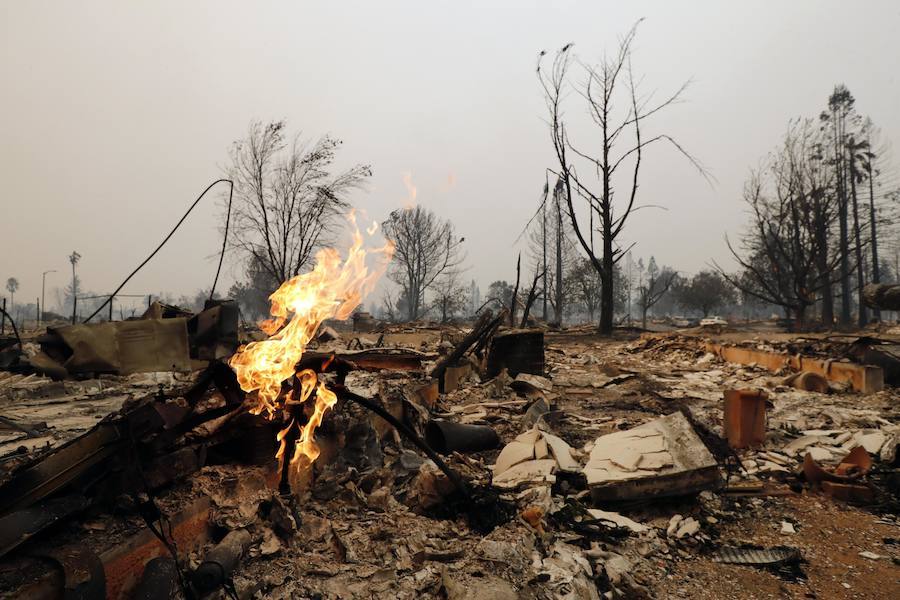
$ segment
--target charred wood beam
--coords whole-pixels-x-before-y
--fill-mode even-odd
[[[483,336],[481,337],[473,350],[473,354],[480,359],[482,356],[484,350],[491,341],[496,333],[503,323],[506,317],[506,309],[503,309],[493,321],[487,327]]]
[[[433,360],[437,355],[417,352],[412,350],[390,351],[382,349],[371,349],[358,352],[336,353],[329,353],[313,351],[305,351],[296,367],[298,371],[307,368],[320,372],[336,370],[337,366],[343,363],[349,370],[377,371],[384,370],[407,371],[421,371],[423,361]],[[329,361],[333,362],[327,368],[323,368]]]
[[[444,358],[437,363],[431,372],[431,377],[441,381],[448,366],[455,364],[468,350],[471,347],[482,338],[489,329],[492,322],[491,319],[493,315],[491,310],[486,310],[481,314],[468,335]]]
[[[546,271],[536,272],[531,287],[528,294],[523,313],[523,316],[519,327],[525,329],[527,323],[531,308],[537,296],[537,283],[544,275]]]

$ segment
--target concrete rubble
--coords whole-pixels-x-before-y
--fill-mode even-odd
[[[102,368],[59,380],[26,371],[0,371],[0,480],[0,548],[21,523],[21,509],[33,510],[38,523],[12,543],[0,559],[0,589],[5,597],[79,590],[83,597],[132,598],[138,590],[170,588],[180,598],[179,572],[202,598],[371,598],[534,599],[725,597],[739,585],[772,585],[792,596],[838,597],[848,582],[861,597],[895,579],[897,515],[900,411],[894,387],[867,394],[818,376],[730,362],[709,349],[709,340],[672,334],[600,340],[587,332],[491,329],[484,319],[485,335],[500,336],[455,354],[472,330],[417,324],[387,327],[362,314],[366,341],[347,323],[328,323],[308,355],[330,357],[350,370],[342,375],[346,392],[374,400],[396,421],[420,436],[434,419],[491,427],[502,441],[495,449],[427,455],[392,422],[341,399],[316,434],[322,453],[303,483],[286,495],[280,487],[275,438],[279,425],[249,415],[225,382],[212,383],[213,355],[186,359],[182,369],[121,373]],[[143,484],[129,475],[128,462],[86,453],[99,469],[75,478],[26,506],[5,495],[28,472],[49,468],[55,452],[68,451],[106,431],[118,431],[113,448],[141,464]],[[724,417],[724,397],[728,390],[764,391],[765,434],[757,442],[731,447]],[[149,406],[164,419],[132,436],[119,425]],[[163,537],[173,540],[177,564],[147,523],[163,523]],[[91,565],[79,584],[68,579],[76,564]],[[854,572],[835,571],[847,555],[858,561]],[[783,341],[745,342],[780,352]],[[448,356],[439,381],[429,376]],[[466,482],[466,496],[453,481],[453,473]],[[41,352],[33,337],[25,354]],[[54,505],[53,527],[42,521]]]

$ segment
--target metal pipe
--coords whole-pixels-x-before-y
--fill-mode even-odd
[[[216,590],[227,582],[238,565],[241,558],[250,546],[251,540],[251,534],[245,529],[239,529],[230,532],[214,547],[208,552],[204,559],[191,576],[191,582],[194,588],[202,595]]]
[[[441,454],[448,454],[454,452],[477,452],[496,448],[500,442],[498,435],[491,427],[481,425],[463,424],[441,419],[435,419],[428,422],[425,428],[425,440],[427,444]]]

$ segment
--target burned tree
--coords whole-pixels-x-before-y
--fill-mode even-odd
[[[450,221],[441,219],[431,211],[420,206],[409,209],[400,209],[393,211],[383,225],[384,235],[395,244],[395,252],[389,273],[392,280],[400,286],[402,295],[406,298],[406,317],[411,321],[418,319],[425,304],[425,295],[439,277],[446,273],[456,270],[462,262],[461,245],[462,239],[457,236]]]
[[[597,66],[584,66],[585,82],[580,90],[594,123],[599,129],[599,145],[592,151],[586,151],[570,138],[563,112],[563,99],[570,87],[569,70],[575,60],[569,43],[558,51],[549,70],[545,69],[541,54],[538,64],[537,73],[545,95],[552,141],[558,165],[568,215],[579,243],[602,281],[599,330],[603,335],[611,333],[613,325],[615,287],[614,267],[626,252],[617,242],[632,212],[638,208],[636,202],[644,150],[654,144],[666,141],[703,173],[703,169],[674,138],[666,134],[646,135],[644,129],[646,120],[670,106],[680,98],[687,84],[661,102],[652,104],[650,98],[640,96],[631,62],[632,46],[636,33],[637,23],[621,41],[616,53],[603,59]],[[616,104],[622,97],[626,98],[624,114],[617,116]],[[625,198],[623,207],[614,206],[615,193]],[[580,216],[575,207],[577,201],[587,215]],[[583,171],[576,168],[576,160],[586,167]],[[594,237],[599,236],[599,249]]]
[[[879,194],[876,202],[876,179],[882,175],[882,167],[879,163],[888,150],[880,142],[880,132],[874,125],[870,119],[865,119],[863,126],[863,135],[865,136],[866,150],[862,157],[862,168],[865,173],[868,189],[869,233],[869,244],[871,248],[871,269],[872,283],[877,284],[882,283],[883,271],[879,256],[879,232],[883,224],[881,201],[886,200],[888,205],[896,205],[896,199],[890,196],[897,191],[895,189],[886,196]],[[881,320],[880,309],[874,308],[874,315],[876,319]]]
[[[507,308],[510,306],[513,295],[513,286],[504,280],[499,280],[491,283],[488,287],[485,300],[484,305],[490,304],[494,306],[498,309]]]
[[[667,267],[659,268],[656,264],[655,258],[651,257],[645,271],[642,267],[643,262],[639,261],[640,279],[638,289],[638,305],[641,310],[642,322],[642,328],[646,329],[648,311],[662,299],[671,288],[677,277],[677,272]]]
[[[581,258],[573,270],[569,273],[569,277],[574,290],[574,298],[581,306],[587,312],[590,323],[594,321],[595,315],[600,306],[601,286],[600,278],[588,259]]]
[[[713,309],[736,302],[735,288],[723,277],[715,271],[701,271],[695,275],[678,288],[677,299],[679,304],[686,309],[700,312],[705,319]]]
[[[247,136],[233,144],[230,164],[226,170],[229,178],[234,182],[231,245],[244,256],[250,269],[263,268],[277,285],[304,271],[317,250],[332,243],[332,236],[339,217],[349,209],[347,198],[349,192],[360,187],[371,172],[369,165],[357,164],[343,171],[333,172],[337,153],[342,142],[327,135],[311,143],[303,141],[298,135],[287,141],[284,121],[265,123],[256,121],[251,123]]]
[[[831,275],[842,259],[842,253],[831,254],[819,228],[830,229],[837,214],[830,202],[831,172],[818,150],[819,140],[809,122],[800,122],[790,128],[781,147],[761,170],[753,172],[744,189],[744,199],[751,211],[751,223],[739,253],[726,238],[731,253],[744,271],[740,278],[727,273],[716,264],[719,273],[744,293],[754,296],[765,302],[783,307],[802,326],[806,319],[808,309],[824,294],[829,294]]]
[[[455,270],[450,270],[438,277],[433,286],[433,298],[431,304],[432,308],[440,317],[440,322],[445,323],[464,310],[468,302],[467,289],[459,282],[459,272]]]
[[[18,279],[14,277],[7,278],[6,287],[7,291],[10,292],[11,297],[10,306],[11,311],[14,309],[15,305],[14,301],[16,292],[20,286]]]
[[[548,323],[550,319],[548,307],[553,309],[552,323],[561,325],[567,306],[571,303],[574,294],[573,279],[568,275],[578,262],[578,250],[572,238],[572,231],[565,205],[564,192],[562,180],[558,179],[552,190],[546,184],[539,208],[527,226],[530,252],[534,271],[542,273],[541,278],[540,296],[543,302],[543,319]]]
[[[72,323],[75,324],[77,313],[77,300],[80,289],[80,281],[76,274],[76,266],[82,257],[78,252],[73,250],[72,254],[67,257],[72,267],[72,282],[69,289],[72,300]]]
[[[820,120],[828,136],[828,141],[822,144],[834,173],[833,195],[837,206],[839,237],[838,243],[840,260],[839,271],[841,306],[840,319],[841,325],[849,325],[851,318],[851,282],[849,215],[849,163],[847,153],[847,144],[852,130],[858,119],[855,110],[855,100],[847,87],[842,84],[836,86],[828,100],[828,109],[820,114]]]

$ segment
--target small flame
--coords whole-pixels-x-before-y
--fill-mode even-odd
[[[412,180],[412,174],[408,172],[403,175],[403,181],[407,189],[408,198],[404,208],[406,210],[411,210],[416,207],[417,189]]]
[[[354,229],[352,244],[344,260],[333,247],[318,251],[314,269],[289,280],[270,296],[272,318],[261,323],[260,327],[269,335],[268,339],[243,345],[229,361],[244,392],[255,392],[250,412],[273,418],[287,406],[304,404],[315,393],[315,406],[306,423],[300,427],[300,432],[291,455],[290,464],[297,470],[308,468],[321,453],[313,437],[325,414],[337,401],[337,396],[320,382],[317,375],[311,368],[296,373],[296,366],[321,323],[327,319],[347,319],[367,294],[371,292],[393,255],[393,244],[389,242],[381,248],[367,250],[363,248],[363,237],[356,225],[355,214],[347,215]],[[288,435],[292,427],[299,426],[292,416],[286,427],[279,432],[276,439],[280,443],[276,458],[283,461],[285,457]],[[282,384],[296,374],[299,385],[299,397],[282,396]],[[380,255],[383,263],[370,272],[365,260],[371,255]],[[370,236],[377,230],[377,223],[367,229]]]

